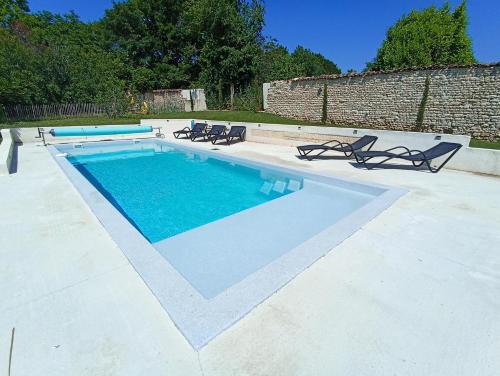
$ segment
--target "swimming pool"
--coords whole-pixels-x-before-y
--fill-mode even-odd
[[[177,150],[160,143],[142,142],[135,144],[131,143],[126,149],[117,151],[108,151],[109,146],[95,146],[75,149],[69,152],[68,160],[141,232],[146,239],[153,243],[286,195],[302,188],[302,179],[289,177],[266,170],[259,170],[201,155]]]
[[[225,155],[212,151],[204,151],[159,140],[142,140],[87,143],[51,146],[49,150],[88,204],[192,345],[198,349],[262,301],[401,196],[404,191],[316,175]]]

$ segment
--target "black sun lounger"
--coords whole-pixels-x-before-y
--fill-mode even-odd
[[[218,140],[226,140],[227,145],[230,145],[232,141],[236,139],[240,141],[241,142],[245,141],[246,133],[246,127],[244,126],[232,126],[230,130],[227,134],[225,132],[219,135],[211,137],[210,139],[214,145]]]
[[[191,141],[194,141],[199,138],[203,138],[203,141],[211,140],[212,137],[215,137],[226,132],[226,127],[223,125],[213,125],[210,130],[209,132],[193,132],[191,135]]]
[[[355,157],[357,162],[363,164],[366,168],[371,169],[380,165],[392,159],[400,159],[408,161],[411,161],[414,167],[418,168],[425,163],[426,167],[433,173],[439,172],[444,166],[463,145],[456,143],[442,142],[425,151],[415,150],[410,150],[409,148],[402,146],[395,147],[384,151],[363,151],[355,152]],[[452,153],[437,167],[432,167],[431,164],[432,160],[443,156],[450,153]],[[378,157],[385,158],[382,161],[370,166],[366,164],[370,159]],[[395,151],[399,149],[404,151],[398,153]]]
[[[207,126],[207,124],[203,123],[195,123],[193,127],[194,128],[186,127],[180,130],[176,131],[173,132],[175,138],[179,138],[182,134],[186,137],[184,138],[190,138],[192,133],[194,132],[198,133],[199,132],[205,132],[205,130]]]
[[[377,141],[378,137],[374,136],[365,135],[351,144],[342,142],[335,140],[329,141],[322,144],[297,146],[300,156],[311,160],[319,156],[328,151],[333,151],[340,152],[344,153],[345,157],[350,158],[356,150],[360,150],[364,147],[368,146],[369,151],[376,141]],[[317,152],[315,153],[311,155],[312,152]]]

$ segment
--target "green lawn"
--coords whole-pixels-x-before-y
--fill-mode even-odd
[[[480,140],[472,139],[469,146],[475,148],[482,148],[491,149],[500,150],[500,142],[492,142]]]
[[[67,118],[54,119],[34,121],[25,121],[0,124],[0,127],[18,127],[16,128],[28,127],[74,126],[95,125],[126,124],[138,124],[141,119],[154,118],[167,119],[191,119],[228,121],[241,122],[264,123],[290,124],[293,125],[319,125],[319,123],[308,122],[290,119],[267,113],[261,112],[237,111],[201,111],[192,113],[186,112],[174,112],[158,114],[142,115],[127,115],[119,118],[99,117]]]
[[[286,118],[271,114],[262,112],[236,111],[202,111],[193,113],[185,112],[174,112],[158,114],[142,115],[127,115],[119,118],[99,117],[67,118],[33,121],[28,121],[0,124],[0,127],[41,127],[64,126],[103,125],[116,124],[138,124],[141,119],[149,118],[176,119],[190,119],[230,121],[239,122],[266,123],[270,123],[296,125],[322,125],[318,123],[303,121]],[[483,148],[500,150],[500,142],[491,142],[472,139],[469,146],[477,148]]]

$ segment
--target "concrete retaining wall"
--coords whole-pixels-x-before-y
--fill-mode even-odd
[[[2,137],[2,141],[0,144],[0,176],[9,174],[11,166],[14,147],[14,143],[12,139],[10,130],[4,129],[0,131]]]
[[[373,72],[313,78],[299,78],[289,81],[276,81],[271,83],[266,100],[268,112],[291,118],[314,121],[320,121],[322,116],[324,84],[327,83],[328,105],[328,121],[334,124],[392,130],[412,131],[416,130],[439,133],[462,134],[485,140],[500,140],[500,62],[499,64],[434,68],[419,70],[405,70],[381,73]],[[419,111],[424,108],[422,124],[417,123]],[[427,100],[424,107],[423,98],[427,90]]]

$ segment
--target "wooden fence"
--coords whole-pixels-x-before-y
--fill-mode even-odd
[[[102,116],[106,115],[109,107],[99,104],[85,103],[83,104],[62,104],[40,105],[21,105],[5,106],[4,110],[5,114],[6,120],[10,121],[29,120],[36,120],[49,118],[83,116],[87,117],[98,116]]]
[[[137,95],[130,99],[129,103],[122,103],[98,104],[92,103],[35,105],[9,105],[4,107],[2,112],[2,106],[0,103],[0,121],[4,118],[8,121],[37,120],[45,119],[71,117],[92,117],[130,113],[143,114],[148,113],[155,114],[171,112],[182,112],[192,110],[202,110],[206,109],[205,97],[203,91],[199,89],[194,90],[195,95],[187,98],[183,97],[181,89],[173,90],[156,90],[152,92]]]

